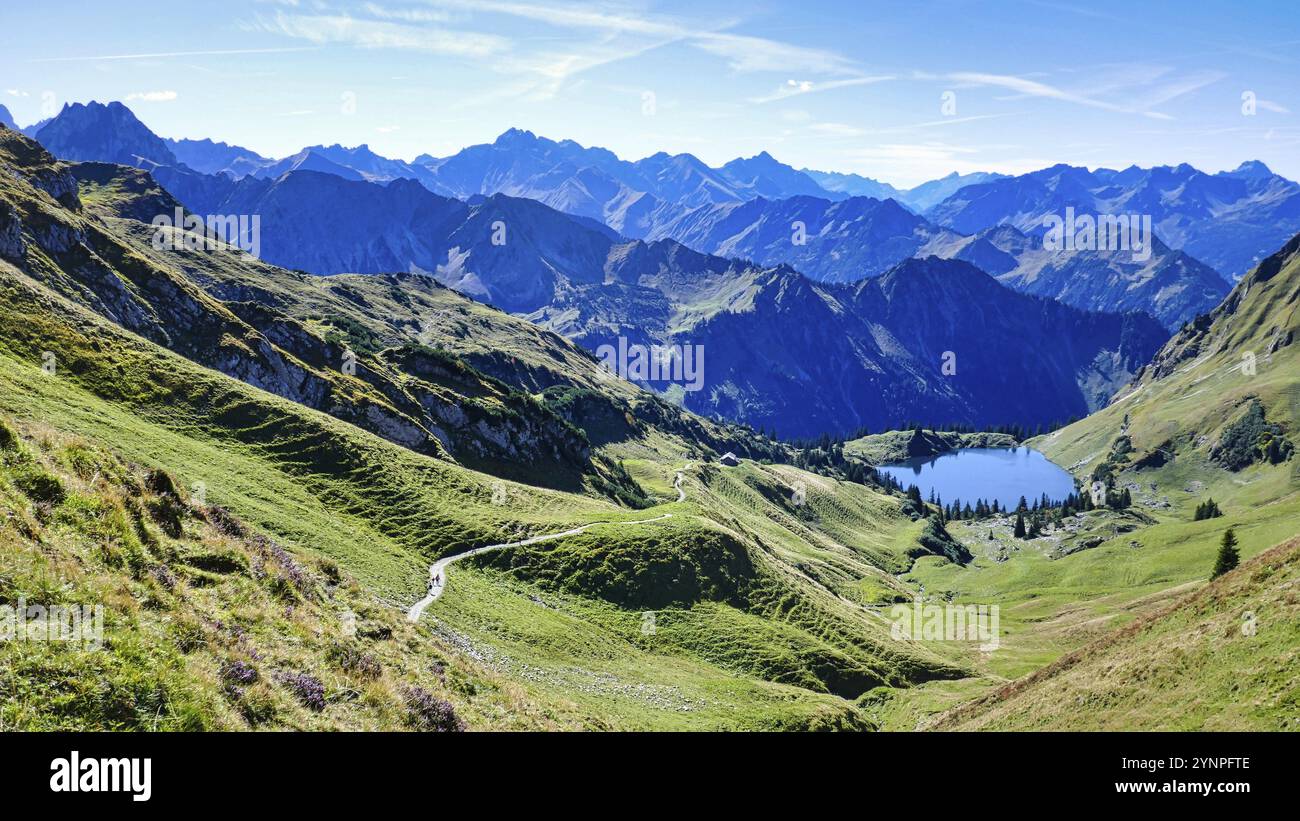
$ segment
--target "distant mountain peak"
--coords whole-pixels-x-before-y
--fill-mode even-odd
[[[105,104],[92,100],[86,103],[66,103],[60,113],[39,129],[35,136],[50,152],[62,159],[78,161],[106,161],[145,167],[150,165],[177,165],[177,159],[166,143],[139,120],[128,107],[116,101]]]
[[[984,279],[991,279],[989,275],[967,261],[958,259],[947,259],[932,255],[922,257],[913,257],[902,260],[893,268],[885,273],[881,278],[951,276],[955,275],[972,276]]]
[[[519,145],[533,143],[538,141],[538,136],[531,131],[522,129],[515,127],[511,127],[504,132],[495,140],[493,144],[499,146]]]
[[[1263,162],[1259,160],[1250,160],[1242,162],[1236,169],[1226,173],[1230,176],[1251,179],[1264,179],[1274,176],[1274,172]]]
[[[759,166],[767,168],[786,168],[785,164],[780,162],[767,151],[763,150],[751,157],[746,158],[742,157],[734,159],[723,166],[723,170],[734,168],[748,168],[754,166]]]

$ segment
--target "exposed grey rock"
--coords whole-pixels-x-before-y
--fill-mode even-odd
[[[0,202],[0,256],[13,261],[20,260],[25,256],[26,246],[22,231],[22,222],[16,209],[7,203]]]

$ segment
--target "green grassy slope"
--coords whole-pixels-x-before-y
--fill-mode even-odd
[[[58,164],[28,141],[0,132],[0,233],[0,415],[23,434],[0,465],[0,598],[104,601],[114,637],[108,654],[67,654],[62,647],[16,645],[0,699],[0,717],[12,727],[263,727],[360,728],[420,726],[404,687],[447,700],[471,728],[856,729],[943,726],[1273,728],[1294,702],[1294,682],[1271,659],[1292,659],[1295,633],[1265,628],[1294,622],[1291,557],[1203,588],[1223,529],[1234,526],[1247,559],[1300,532],[1299,459],[1288,457],[1300,413],[1300,367],[1293,344],[1300,272],[1297,242],[1245,279],[1216,313],[1185,328],[1111,408],[1031,443],[1087,483],[1096,475],[1133,494],[1133,511],[1093,510],[1032,542],[1012,539],[1009,519],[949,525],[975,558],[963,566],[918,549],[929,527],[889,492],[779,463],[794,451],[747,430],[702,419],[604,373],[592,358],[559,337],[414,275],[308,277],[219,249],[199,253],[153,249],[148,217],[173,203],[144,172],[115,166]],[[1002,649],[984,654],[967,642],[900,642],[889,637],[888,608],[922,590],[929,601],[1001,605]],[[484,555],[457,564],[448,590],[414,627],[401,614],[422,593],[428,562],[465,549],[599,522],[582,535]],[[873,463],[905,457],[913,434],[893,431],[846,444],[847,456]],[[1254,601],[1267,616],[1255,643],[1179,642],[1222,630]],[[1006,437],[928,432],[926,449],[1011,444]],[[313,710],[282,676],[302,672],[322,681],[326,704]],[[1249,710],[1229,703],[1233,669],[1252,669]],[[238,694],[221,671],[236,659],[260,671]],[[160,468],[183,490],[174,504],[147,484]],[[1178,716],[1182,687],[1204,688],[1205,704]],[[343,607],[362,616],[363,634],[345,636],[337,615]],[[1193,509],[1212,496],[1226,515],[1193,522]],[[85,691],[64,703],[42,675]],[[357,375],[341,371],[342,351],[358,353]],[[737,468],[717,464],[726,449],[745,457]],[[52,499],[46,473],[72,492]],[[243,523],[230,533],[216,505]]]
[[[451,657],[472,681],[455,703],[472,727],[869,728],[855,696],[881,682],[897,686],[960,674],[950,656],[887,641],[887,625],[868,605],[904,594],[896,579],[916,530],[893,496],[786,467],[746,462],[734,471],[698,464],[736,441],[766,455],[780,450],[742,431],[699,419],[602,373],[572,345],[416,277],[310,279],[222,251],[157,254],[144,239],[140,211],[155,194],[147,178],[97,167],[77,186],[65,168],[9,134],[3,158],[20,172],[0,182],[0,204],[26,247],[0,261],[0,415],[56,441],[80,441],[137,471],[166,470],[188,501],[185,528],[146,560],[188,579],[180,555],[221,539],[202,522],[207,507],[218,504],[246,523],[249,545],[273,538],[296,562],[350,579],[356,602],[403,636],[398,645],[366,650],[397,669],[385,686],[390,695],[413,681],[448,694],[415,670],[427,641],[430,658]],[[529,403],[581,429],[596,458],[575,485],[510,480],[500,460],[475,460],[461,447],[405,447],[392,425],[423,424],[421,412],[476,400],[528,414]],[[159,727],[243,726],[206,672],[224,651],[223,639],[208,636],[196,645],[158,643],[158,669],[177,670],[154,721]],[[203,618],[225,624],[257,619],[269,646],[305,629],[321,640],[296,662],[324,681],[336,630],[324,605],[294,608],[295,625],[255,615],[243,603],[262,596],[257,579],[236,573],[220,584],[204,577]],[[435,556],[597,521],[609,523],[579,537],[459,565],[448,593],[415,628],[393,626],[423,588],[426,566]],[[319,715],[276,713],[269,726],[403,727],[402,700],[353,717],[349,687],[343,685]],[[91,709],[49,713],[47,703],[20,691],[21,676],[4,700],[19,724],[55,727],[144,726],[135,718],[109,719]],[[131,566],[86,566],[102,589],[135,590],[146,581]],[[108,555],[115,537],[73,520],[56,537]],[[350,380],[320,352],[342,350],[337,334],[358,353],[367,379]],[[151,620],[117,615],[121,642],[151,643]],[[39,512],[34,501],[12,496],[14,511],[53,522],[69,514],[62,500]],[[407,358],[413,344],[438,345],[439,376]],[[0,597],[16,596],[9,574],[18,552],[0,556]],[[671,478],[689,460],[687,502],[677,502]],[[85,491],[121,501],[129,492],[88,481]],[[794,509],[787,496],[795,482],[807,485],[807,504]],[[437,402],[409,404],[428,385],[446,392]],[[28,443],[57,472],[58,449]],[[665,511],[675,515],[664,523],[618,527]],[[640,630],[648,607],[660,621],[653,633]],[[30,547],[33,534],[15,529],[8,537]],[[268,697],[284,702],[284,685],[272,682]],[[116,680],[90,665],[87,680]],[[187,310],[205,332],[188,335]],[[71,590],[92,582],[67,575]]]
[[[1300,239],[1296,239],[1245,277],[1217,310],[1180,331],[1126,392],[1107,408],[1075,424],[1028,443],[1071,471],[1084,486],[1109,472],[1113,487],[1130,489],[1136,514],[1093,511],[1072,522],[1089,538],[1051,534],[1029,542],[1010,539],[1009,524],[953,525],[952,532],[971,546],[978,559],[966,569],[922,559],[908,578],[933,591],[953,594],[958,601],[999,603],[1002,608],[1003,648],[986,658],[968,658],[982,676],[956,687],[934,687],[900,695],[882,712],[884,726],[911,728],[931,714],[1003,686],[1206,585],[1224,529],[1234,528],[1245,560],[1300,533],[1300,459],[1269,459],[1269,441],[1293,442],[1300,428],[1300,354],[1293,342],[1300,323],[1295,313],[1300,291]],[[1043,705],[1034,719],[1044,726],[1122,726],[1125,721],[1103,707],[1081,712],[1067,700],[1059,701],[1055,719]],[[1205,681],[1232,673],[1233,658],[1226,654],[1206,656]],[[1195,507],[1213,497],[1224,516],[1195,522]],[[1234,710],[1216,727],[1269,725]],[[1195,677],[1182,685],[1167,677],[1158,687],[1197,689]],[[1064,555],[1061,549],[1069,540],[1094,546]],[[1262,426],[1249,424],[1256,401],[1265,414]],[[1161,727],[1129,715],[1134,726]]]
[[[95,317],[50,298],[44,305],[11,274],[3,303],[5,327],[17,327],[18,316],[41,316],[40,325],[25,324],[34,337],[0,339],[0,411],[94,440],[109,441],[126,459],[171,470],[182,488],[202,487],[208,501],[231,509],[287,546],[334,562],[393,616],[419,595],[427,562],[433,556],[532,533],[551,532],[593,520],[614,521],[646,515],[591,498],[507,483],[509,505],[492,505],[493,479],[441,461],[407,451],[325,415],[302,408],[203,369],[109,327]],[[593,727],[868,726],[852,704],[828,694],[825,679],[873,664],[898,683],[946,667],[941,661],[902,655],[904,663],[859,650],[851,657],[838,648],[848,643],[844,629],[829,630],[830,642],[810,630],[784,626],[784,613],[736,614],[746,629],[708,616],[709,608],[726,604],[702,600],[689,639],[674,640],[666,652],[647,652],[624,628],[640,618],[640,609],[577,596],[588,633],[619,652],[583,669],[601,680],[620,680],[607,700],[571,707],[587,686],[562,675],[574,666],[571,637],[551,646],[531,633],[539,628],[533,598],[550,592],[543,586],[521,587],[506,576],[458,571],[457,583],[419,629],[470,660],[492,657],[464,645],[460,636],[485,636],[509,650],[512,639],[496,633],[501,622],[529,637],[513,656],[529,658],[530,668],[554,671],[538,683],[521,683],[521,698],[569,712],[570,721]],[[683,716],[666,704],[639,698],[642,686],[710,694],[711,709]],[[785,654],[799,661],[765,665],[754,658],[773,649],[755,638],[758,627],[786,638]],[[53,377],[41,372],[37,341],[58,341],[61,368]],[[593,535],[615,552],[645,540],[641,534],[599,530]],[[800,608],[818,623],[831,619],[836,605],[822,601]],[[564,549],[580,554],[585,543],[577,539]],[[515,718],[502,714],[500,726],[512,726]]]
[[[1292,540],[1263,553],[1195,593],[1153,615],[1147,616],[980,700],[943,715],[931,726],[936,729],[989,730],[1242,730],[1300,730],[1300,540]]]
[[[391,445],[354,427],[235,382],[114,329],[93,315],[40,292],[17,273],[0,271],[2,326],[25,331],[0,339],[0,412],[106,442],[128,459],[172,470],[182,488],[202,487],[209,502],[224,505],[294,549],[311,549],[356,577],[375,600],[396,610],[419,596],[425,563],[435,555],[579,524],[644,516],[592,498],[507,483],[508,505],[491,504],[495,479]],[[675,640],[672,653],[695,679],[689,686],[663,665],[663,653],[649,653],[623,637],[615,642],[629,658],[619,662],[636,674],[623,689],[675,678],[675,686],[733,694],[685,724],[669,709],[630,698],[591,707],[580,719],[601,726],[798,726],[803,722],[866,726],[851,703],[822,693],[846,670],[856,670],[863,689],[882,675],[899,684],[949,668],[943,661],[875,648],[844,653],[853,636],[834,613],[849,606],[834,599],[815,599],[797,609],[818,631],[786,626],[784,610],[736,614],[746,629],[702,614],[721,604],[703,600],[689,639]],[[536,630],[530,597],[498,577],[464,614],[456,609],[456,593],[446,596],[449,616],[434,610],[427,629],[471,634],[489,624],[478,608],[499,609],[495,621],[517,615],[527,617],[511,629]],[[590,632],[608,634],[641,609],[589,604]],[[570,704],[583,687],[562,677],[531,694],[544,704]],[[757,626],[784,637],[792,663],[766,664],[756,658],[773,649],[754,639]],[[564,651],[530,639],[534,666],[566,671],[572,665]],[[641,535],[613,533],[600,542],[615,552],[642,539]],[[40,352],[51,347],[60,352],[57,374],[42,373]],[[799,593],[779,586],[770,591],[778,597]],[[593,676],[612,674],[605,666],[594,666]],[[747,557],[755,547],[746,541],[738,550]],[[777,689],[753,707],[758,692]],[[475,574],[460,574],[471,591]],[[585,542],[577,541],[564,549],[580,552]],[[898,503],[881,497],[881,509]]]
[[[95,442],[34,423],[18,427],[0,419],[0,596],[8,606],[102,607],[102,635],[85,634],[83,641],[40,641],[9,637],[0,647],[0,729],[17,730],[455,729],[459,726],[540,729],[582,726],[584,720],[568,711],[531,703],[516,685],[460,654],[453,645],[415,629],[321,551],[285,547],[259,535],[222,508],[180,498],[171,476],[132,465]]]

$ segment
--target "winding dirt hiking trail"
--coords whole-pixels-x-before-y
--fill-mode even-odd
[[[452,563],[470,557],[497,550],[530,545],[577,535],[593,527],[601,525],[618,525],[623,526],[645,524],[672,518],[671,512],[650,519],[622,522],[595,522],[565,531],[533,537],[523,540],[482,547],[443,558],[431,565],[429,572],[429,593],[409,609],[407,615],[409,621],[414,622],[418,621],[424,610],[440,597],[444,591],[448,580],[448,566]]]
[[[425,610],[443,594],[448,580],[448,569],[450,564],[463,559],[489,552],[516,547],[526,546],[542,542],[560,539],[579,534],[593,527],[608,524],[623,526],[646,524],[671,518],[673,514],[668,513],[648,519],[622,522],[595,522],[565,531],[528,538],[523,540],[487,546],[442,558],[429,567],[428,595],[411,606],[407,613],[408,622],[417,622]],[[689,461],[681,470],[677,471],[673,486],[678,492],[677,502],[686,501],[686,493],[683,486],[684,472],[690,468]]]

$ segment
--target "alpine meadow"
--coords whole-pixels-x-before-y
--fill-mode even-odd
[[[1300,28],[1288,4],[959,3],[491,2],[485,0],[233,2],[160,10],[138,2],[12,6],[0,18],[0,731],[30,733],[877,731],[882,755],[904,736],[928,745],[895,757],[1011,756],[945,741],[956,731],[1058,734],[1039,764],[1073,756],[1075,734],[1103,731],[1275,734],[1300,730]],[[162,747],[116,787],[80,735],[50,736],[60,751],[51,790],[167,795]],[[1114,794],[1122,781],[1199,779],[1208,792],[1249,792],[1251,772],[1109,774],[1085,787]],[[212,768],[244,744],[196,756]],[[1075,784],[1053,770],[1044,786]]]

